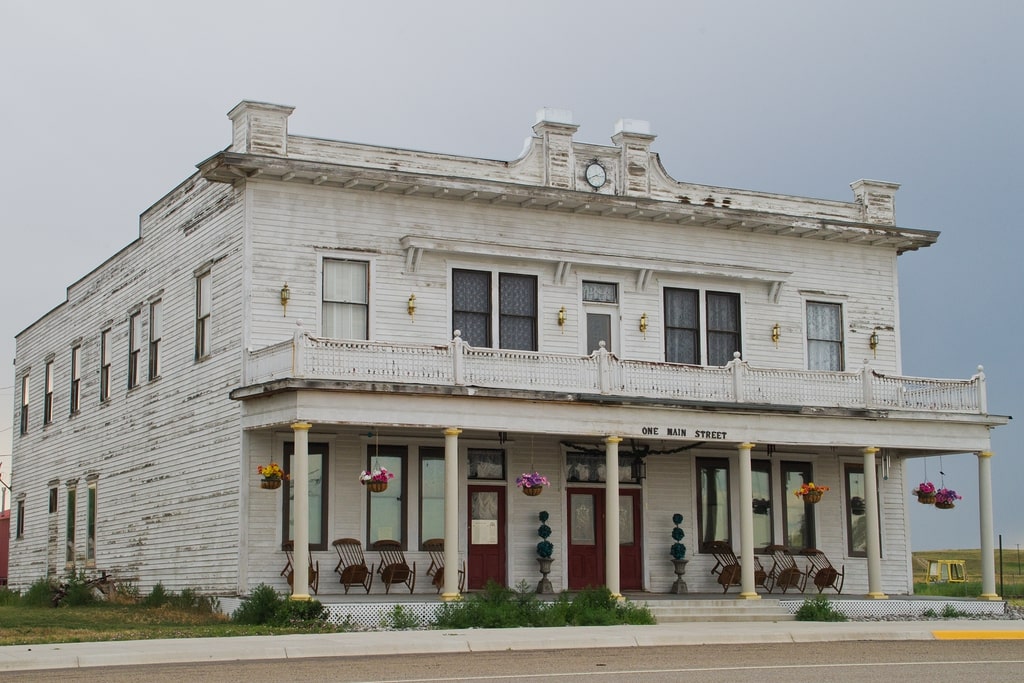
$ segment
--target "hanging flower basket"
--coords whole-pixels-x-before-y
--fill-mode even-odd
[[[369,491],[373,493],[379,493],[385,491],[388,487],[388,481],[369,481],[364,483],[364,484]]]
[[[539,486],[526,487],[522,487],[523,493],[528,496],[537,496],[541,494],[543,490],[543,487],[538,485]]]
[[[923,482],[911,492],[918,498],[918,502],[922,504],[931,505],[936,503],[936,487],[930,482]]]
[[[544,487],[550,485],[548,478],[536,472],[531,473],[524,473],[516,478],[516,485],[520,487],[524,494],[531,496],[535,496],[540,495]]]
[[[955,490],[944,488],[942,488],[934,493],[935,501],[934,506],[939,509],[951,509],[955,507],[955,501],[962,499],[962,496],[958,495]]]
[[[367,487],[370,492],[382,492],[387,489],[388,483],[396,475],[383,467],[377,467],[361,472],[359,477],[360,483]]]
[[[263,477],[260,484],[261,488],[271,490],[280,488],[282,481],[290,478],[277,463],[272,462],[265,466],[261,465],[257,466],[257,472]]]
[[[948,502],[937,502],[934,504],[936,508],[946,510],[955,508],[955,503],[946,501]]]
[[[795,496],[803,498],[806,503],[815,504],[821,501],[823,493],[829,490],[829,486],[817,485],[812,482],[802,484],[800,488],[794,492]]]

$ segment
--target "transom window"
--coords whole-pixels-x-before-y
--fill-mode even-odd
[[[709,291],[704,293],[703,302],[704,335],[702,340],[702,304],[699,290],[678,288],[664,288],[665,321],[665,356],[667,362],[723,366],[732,361],[735,352],[741,351],[741,322],[739,293]]]
[[[322,332],[325,337],[340,339],[368,339],[368,329],[369,263],[362,261],[335,259],[323,259]]]
[[[844,370],[842,307],[839,303],[806,302],[808,360],[809,370],[838,371]]]
[[[538,346],[537,305],[537,280],[536,276],[460,269],[454,269],[452,273],[452,328],[460,330],[462,339],[472,346],[492,348],[495,335],[499,341],[499,348],[536,351]],[[496,283],[497,301],[493,300]]]

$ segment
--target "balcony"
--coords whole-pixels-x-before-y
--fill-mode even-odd
[[[457,335],[446,345],[406,344],[315,338],[298,329],[292,339],[248,353],[245,374],[248,386],[289,379],[483,387],[497,389],[718,404],[792,406],[851,409],[919,411],[987,415],[985,376],[982,370],[968,380],[931,379],[879,374],[866,365],[858,372],[828,372],[755,367],[737,357],[721,368],[619,359],[602,348],[590,356],[581,356],[471,347]]]

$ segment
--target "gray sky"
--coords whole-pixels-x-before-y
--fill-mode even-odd
[[[896,199],[898,225],[942,231],[938,245],[900,257],[903,362],[906,375],[965,379],[985,365],[991,413],[1024,416],[1020,360],[1024,241],[1016,201],[1021,197],[1024,111],[1024,2],[994,0],[894,2],[668,0],[358,2],[229,0],[196,2],[0,0],[0,127],[4,140],[0,170],[0,224],[2,231],[0,357],[14,361],[14,335],[64,300],[65,288],[138,235],[138,215],[231,141],[227,111],[244,98],[296,106],[289,130],[304,135],[507,160],[518,156],[540,106],[570,109],[581,126],[576,139],[608,145],[617,118],[650,120],[657,150],[671,176],[682,181],[850,201],[849,183],[862,177],[902,183]],[[976,457],[928,458],[926,474],[965,495],[953,512],[911,505],[914,550],[979,546]],[[1016,485],[1024,480],[1019,420],[994,433],[995,530],[1008,550],[1024,543],[1024,518],[1017,505]],[[13,370],[0,375],[0,406],[13,416]],[[11,421],[0,424],[0,455],[10,454]],[[910,466],[911,483],[924,478],[925,461]]]

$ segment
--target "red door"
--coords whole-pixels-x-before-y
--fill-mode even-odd
[[[506,585],[505,488],[500,486],[470,485],[468,489],[468,500],[469,520],[468,537],[467,588],[472,589],[482,589],[490,579],[503,586]]]
[[[594,488],[571,488],[567,490],[569,528],[568,577],[569,589],[576,590],[591,586],[605,585],[605,490]],[[620,590],[642,590],[642,552],[640,522],[640,490],[621,489],[619,493]]]

